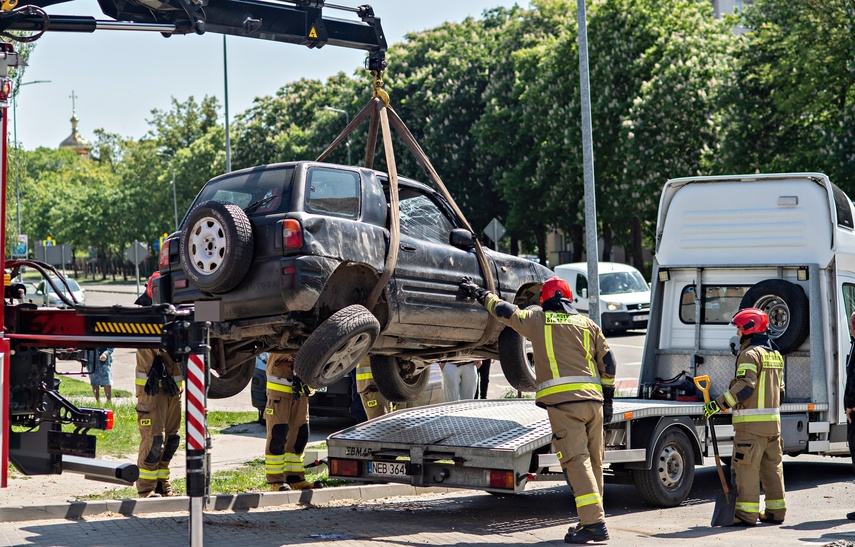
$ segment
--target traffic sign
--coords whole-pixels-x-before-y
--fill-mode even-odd
[[[18,237],[18,242],[16,243],[12,253],[12,258],[28,258],[28,236],[24,234],[20,234]]]
[[[124,255],[128,260],[137,265],[144,261],[148,255],[148,248],[145,244],[135,240],[129,247],[124,250]]]
[[[54,246],[56,245],[56,241],[50,236],[49,236],[44,240],[42,241],[42,245],[46,247],[49,246]]]
[[[508,233],[505,228],[497,218],[493,218],[488,224],[484,231],[487,236],[496,244],[500,240]]]

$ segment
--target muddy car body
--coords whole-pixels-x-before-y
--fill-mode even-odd
[[[241,391],[252,377],[254,357],[262,351],[291,351],[297,353],[297,373],[312,387],[329,386],[348,372],[369,350],[380,389],[393,400],[413,400],[427,384],[429,363],[479,357],[500,359],[509,378],[519,389],[533,390],[533,376],[522,339],[490,319],[478,302],[460,297],[457,287],[463,275],[485,285],[476,254],[474,237],[440,194],[419,182],[399,177],[400,238],[396,266],[374,305],[368,301],[384,270],[390,238],[388,180],[386,174],[363,168],[311,162],[292,162],[251,168],[217,177],[203,187],[177,231],[163,246],[154,301],[182,306],[205,304],[218,310],[212,333],[212,397],[226,397]],[[484,250],[498,291],[504,299],[523,305],[536,303],[541,283],[553,275],[549,269],[525,259]]]

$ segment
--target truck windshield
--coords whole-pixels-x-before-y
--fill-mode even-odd
[[[221,177],[210,181],[202,190],[195,200],[194,205],[210,200],[233,204],[245,210],[248,216],[281,212],[286,212],[290,211],[293,170],[293,166],[278,168],[258,168]]]
[[[608,273],[600,274],[599,278],[601,295],[610,295],[637,292],[646,292],[650,290],[642,275],[638,272],[612,272]]]

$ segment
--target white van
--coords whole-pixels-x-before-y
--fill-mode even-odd
[[[600,297],[601,325],[605,333],[625,331],[629,329],[645,329],[648,323],[651,297],[650,286],[639,271],[635,268],[625,264],[609,262],[598,262]],[[582,313],[589,314],[587,265],[586,261],[555,266],[554,273],[568,283],[573,293],[574,306]]]

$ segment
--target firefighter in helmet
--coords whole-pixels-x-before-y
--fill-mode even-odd
[[[267,431],[265,453],[266,479],[272,491],[281,491],[318,488],[323,486],[319,481],[309,482],[305,480],[304,459],[304,451],[309,438],[309,388],[303,384],[293,371],[294,361],[293,355],[274,352],[270,352],[266,369],[267,404],[265,410],[265,418]]]
[[[732,459],[737,495],[734,526],[755,526],[759,517],[761,522],[779,524],[784,521],[786,510],[782,460],[783,450],[780,420],[780,404],[784,388],[783,371],[784,363],[781,354],[772,346],[767,331],[769,320],[765,312],[756,308],[745,308],[734,315],[732,322],[736,327],[740,345],[740,350],[736,360],[736,372],[728,390],[704,406],[704,414],[708,418],[725,409],[733,408],[734,448]],[[765,490],[765,512],[760,512],[760,486]]]
[[[140,434],[138,457],[139,477],[136,484],[139,497],[153,497],[168,496],[172,494],[170,479],[170,463],[180,444],[181,399],[183,376],[180,366],[162,349],[141,348],[136,351],[135,390],[138,399],[136,409]],[[152,283],[160,276],[156,271],[147,281],[146,290],[136,301],[137,305],[148,306],[152,304]]]
[[[386,399],[380,392],[374,380],[370,364],[370,356],[365,356],[358,364],[356,370],[356,382],[357,390],[365,411],[367,419],[371,419],[377,417],[390,413],[393,409],[393,404]]]
[[[573,492],[580,524],[569,529],[564,539],[566,543],[582,544],[592,541],[607,541],[609,537],[605,523],[602,463],[604,455],[603,424],[611,420],[616,368],[615,359],[599,326],[593,321],[578,313],[572,305],[572,292],[566,282],[558,277],[551,278],[542,285],[540,296],[541,308],[521,309],[478,286],[467,276],[460,284],[461,294],[477,299],[496,318],[530,340],[533,348],[536,378],[536,404],[547,409],[553,433],[553,446]]]

